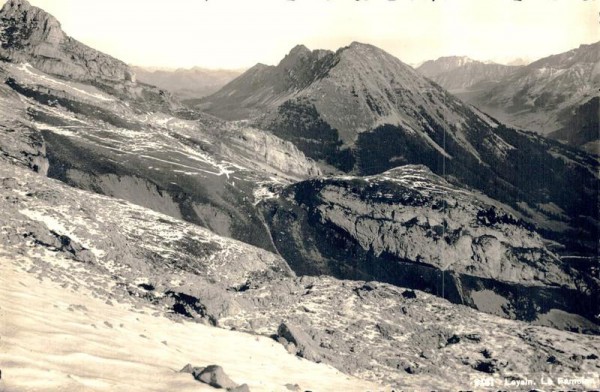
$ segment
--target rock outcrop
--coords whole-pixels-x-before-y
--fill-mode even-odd
[[[58,20],[41,9],[30,5],[26,0],[8,0],[0,12],[0,19],[2,23],[0,30],[0,59],[16,62],[26,62],[47,73],[70,79],[84,80],[107,79],[117,81],[124,81],[135,82],[135,74],[125,63],[92,49],[70,37],[64,33]]]
[[[229,392],[250,392],[247,384],[238,385],[227,375],[222,367],[218,365],[209,365],[205,367],[198,367],[188,364],[180,370],[180,373],[190,373],[197,380],[218,389],[225,389]]]
[[[277,340],[286,347],[288,351],[297,355],[298,356],[314,362],[321,362],[323,359],[322,349],[319,348],[319,342],[305,332],[300,326],[288,323],[281,323],[277,330]]]
[[[197,380],[217,388],[231,389],[237,387],[237,384],[230,379],[225,373],[222,367],[217,365],[209,365],[193,376],[197,379]]]
[[[284,189],[279,196],[263,202],[265,217],[271,228],[275,245],[296,273],[314,275],[328,274],[344,279],[378,280],[429,291],[457,303],[467,304],[481,310],[513,318],[531,320],[553,308],[575,312],[592,319],[599,309],[593,303],[593,293],[598,292],[598,282],[573,269],[547,249],[545,241],[511,209],[480,194],[455,187],[422,166],[404,166],[376,176],[366,177],[335,177],[305,181]],[[485,290],[495,293],[504,305],[496,308],[486,305]]]

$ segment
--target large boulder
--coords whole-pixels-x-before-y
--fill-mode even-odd
[[[200,372],[193,375],[197,380],[205,383],[217,388],[232,389],[237,387],[237,384],[228,377],[225,373],[222,367],[217,365],[209,365]]]
[[[280,324],[277,332],[280,343],[284,344],[289,351],[294,353],[298,356],[317,363],[322,361],[322,355],[321,355],[318,342],[301,328],[294,324],[285,322]]]

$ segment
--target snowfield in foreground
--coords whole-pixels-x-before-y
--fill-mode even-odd
[[[153,315],[153,309],[109,302],[81,286],[77,289],[61,287],[60,282],[34,275],[31,270],[39,271],[39,262],[23,256],[10,256],[0,251],[0,363],[2,367],[1,392],[57,390],[66,391],[199,391],[216,389],[196,381],[190,374],[178,372],[187,363],[202,366],[218,363],[237,384],[247,383],[252,391],[289,391],[285,384],[298,384],[302,390],[329,391],[352,391],[383,390],[373,384],[347,376],[328,366],[311,362],[288,354],[282,345],[268,338],[186,322],[178,323],[161,316]],[[52,263],[72,263],[75,269],[78,263],[51,253],[44,256],[48,268],[53,268]]]

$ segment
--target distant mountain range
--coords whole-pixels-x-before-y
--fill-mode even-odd
[[[195,67],[188,69],[175,69],[171,70],[146,68],[137,66],[132,67],[139,81],[153,85],[165,90],[182,100],[194,100],[211,94],[217,91],[226,84],[241,74],[243,71],[233,70],[217,70]]]
[[[417,68],[417,70],[443,87],[454,94],[473,90],[489,88],[499,82],[507,76],[513,73],[519,67],[492,63],[486,63],[478,61],[465,57],[451,56],[453,57],[442,57],[436,60],[427,61]]]
[[[422,73],[461,98],[506,123],[524,129],[531,130],[596,154],[600,153],[599,101],[600,97],[600,42],[583,46],[563,53],[546,57],[525,66],[512,67],[483,63],[464,58],[442,58],[424,63],[417,69]]]

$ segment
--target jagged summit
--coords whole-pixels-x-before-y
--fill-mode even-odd
[[[288,56],[293,56],[298,55],[307,54],[311,53],[311,50],[304,45],[303,44],[299,44],[295,46],[294,46],[289,53]]]
[[[55,17],[41,9],[33,6],[25,0],[8,0],[0,11],[0,60],[21,63],[29,63],[39,70],[50,74],[73,79],[82,80],[105,79],[119,81],[135,81],[135,75],[126,64],[112,57],[90,48],[65,34],[62,30],[59,22]]]
[[[371,62],[373,66],[376,66],[379,61],[384,61],[388,62],[392,61],[396,65],[401,64],[404,66],[408,66],[399,59],[382,49],[376,46],[370,44],[353,41],[350,45],[340,48],[335,54],[341,58],[350,58],[355,59],[352,61]]]
[[[9,8],[16,9],[21,9],[32,8],[31,4],[26,0],[10,0],[6,2],[2,8],[2,12]]]
[[[312,51],[303,45],[297,45],[279,62],[278,67],[282,68],[286,68],[295,67],[298,62],[308,59],[311,55]]]
[[[232,119],[251,118],[256,112],[274,108],[292,96],[312,94],[312,90],[321,88],[316,84],[341,82],[349,88],[339,92],[347,92],[363,90],[379,89],[386,82],[380,79],[395,75],[397,83],[404,83],[406,88],[413,87],[411,82],[421,77],[411,68],[390,54],[372,45],[358,42],[353,43],[334,52],[329,50],[309,50],[305,45],[297,45],[285,56],[277,66],[266,68],[252,68],[218,92],[204,100],[201,108],[219,116]],[[363,124],[356,123],[346,132],[350,134],[367,128]],[[340,130],[343,134],[347,127],[341,125]],[[227,104],[224,111],[222,104]],[[259,78],[261,83],[255,83]],[[366,122],[372,122],[370,117]],[[260,76],[256,75],[260,70]]]
[[[13,12],[33,8],[29,2],[25,0],[8,0],[4,5],[0,11],[4,14],[12,11]]]
[[[9,25],[3,28],[2,34],[2,38],[8,38],[2,40],[2,49],[19,49],[29,46],[36,46],[45,44],[50,45],[56,45],[64,38],[64,34],[61,29],[61,26],[57,19],[43,10],[33,6],[25,0],[8,0],[0,11],[0,17],[4,25]]]

